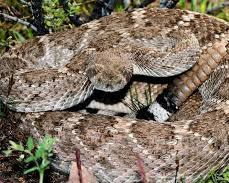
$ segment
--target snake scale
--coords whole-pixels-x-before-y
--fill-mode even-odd
[[[187,182],[193,182],[206,175],[208,171],[215,167],[222,167],[227,165],[229,156],[229,71],[228,57],[229,27],[227,22],[205,15],[188,11],[146,8],[129,12],[117,13],[64,32],[50,34],[30,40],[24,44],[15,47],[3,55],[0,60],[0,95],[2,100],[10,110],[15,111],[14,115],[21,121],[20,128],[28,131],[36,138],[42,138],[45,133],[51,134],[58,139],[54,151],[61,162],[57,167],[65,172],[69,172],[69,162],[75,159],[74,154],[76,148],[80,149],[83,164],[89,170],[93,172],[99,182],[137,182],[141,180],[141,171],[137,162],[141,159],[147,182],[172,182],[176,179],[180,180],[184,178]],[[135,118],[134,103],[131,96],[133,90],[140,91],[139,100],[143,100],[142,91],[149,86],[151,90],[150,95],[151,101],[147,110],[156,121]],[[114,116],[76,112],[64,110],[88,101],[92,97],[88,103],[88,107],[103,110],[130,113],[127,117]],[[110,106],[92,95],[100,90],[111,97],[115,94],[121,98]],[[135,82],[136,76],[145,79]],[[123,97],[118,93],[124,90]],[[162,122],[169,118],[169,122]]]

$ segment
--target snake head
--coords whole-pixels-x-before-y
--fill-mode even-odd
[[[121,54],[120,52],[116,52],[107,50],[107,51],[97,53],[93,53],[88,61],[88,65],[86,69],[86,73],[88,78],[92,82],[96,89],[101,90],[107,92],[114,92],[119,90],[125,87],[126,85],[130,80],[132,76],[133,72],[132,64],[130,63],[129,58],[127,54]]]

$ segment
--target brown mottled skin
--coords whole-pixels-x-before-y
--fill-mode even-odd
[[[64,166],[74,159],[75,148],[80,149],[84,166],[94,173],[98,182],[135,182],[140,179],[139,168],[136,164],[136,153],[142,159],[147,182],[174,182],[176,173],[179,180],[184,176],[187,182],[193,182],[203,176],[215,166],[222,167],[226,165],[229,155],[228,133],[229,129],[229,97],[228,93],[229,75],[228,53],[229,31],[228,23],[206,15],[179,10],[155,9],[143,9],[130,12],[118,13],[84,25],[78,28],[37,38],[24,44],[5,54],[0,60],[0,95],[9,108],[15,111],[33,113],[16,113],[16,117],[21,120],[20,126],[23,130],[27,130],[36,138],[41,138],[46,133],[50,133],[58,139],[54,151],[63,162],[57,166],[63,171],[69,171],[69,167]],[[54,111],[65,109],[84,101],[93,93],[95,88],[105,91],[113,92],[125,87],[133,75],[144,75],[149,77],[152,88],[152,100],[167,87],[176,97],[176,104],[180,107],[177,113],[170,118],[170,122],[161,123],[153,121],[138,120],[134,118],[87,114],[65,111]],[[121,102],[126,108],[133,109],[134,105],[130,98],[134,83]],[[156,77],[168,77],[175,76],[172,82],[154,82]],[[137,88],[141,92],[146,85],[136,83]],[[94,109],[102,106],[91,104]],[[116,105],[114,111],[120,111]],[[144,100],[140,93],[140,101]],[[45,112],[51,110],[55,112]]]
[[[177,103],[180,105],[179,101],[183,101],[202,83],[206,80],[208,75],[211,73],[226,54],[226,46],[228,42],[228,25],[224,22],[208,16],[179,10],[139,9],[129,13],[127,12],[120,13],[94,21],[77,28],[36,38],[20,46],[15,47],[1,58],[0,71],[0,96],[10,109],[20,112],[34,112],[65,109],[81,103],[90,96],[95,88],[100,90],[113,92],[125,87],[133,75],[143,75],[157,77],[165,77],[177,75],[189,69],[196,63],[194,74],[191,69],[189,74],[193,75],[187,83],[180,84],[179,78],[175,85],[174,95],[177,95]],[[214,62],[209,62],[210,68],[205,69],[206,65],[199,68],[197,67],[205,62],[207,56],[212,56]],[[207,75],[203,74],[203,68],[207,71]],[[12,84],[8,92],[10,80]]]

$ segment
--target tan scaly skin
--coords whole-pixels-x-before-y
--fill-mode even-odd
[[[226,47],[228,40],[228,25],[224,22],[208,16],[179,10],[139,9],[129,13],[127,12],[119,13],[93,21],[80,27],[63,32],[48,35],[31,40],[21,46],[17,46],[5,54],[1,58],[0,63],[0,96],[10,109],[20,112],[31,112],[63,110],[78,104],[86,100],[93,92],[95,88],[100,90],[113,92],[125,87],[132,77],[132,75],[142,75],[156,77],[167,77],[179,74],[193,67],[193,71],[194,75],[184,84],[175,84],[177,89],[172,93],[177,97],[176,102],[179,107],[179,101],[184,101],[207,77],[217,65],[226,53]],[[197,65],[203,63],[207,56],[213,58],[207,63],[210,65],[197,68]],[[195,83],[196,74],[198,76]]]
[[[0,61],[0,96],[10,109],[20,112],[34,112],[32,113],[16,113],[16,117],[21,120],[20,128],[27,130],[37,138],[41,138],[45,133],[49,133],[58,138],[55,151],[59,158],[68,162],[74,160],[74,154],[76,146],[81,150],[83,165],[94,173],[99,182],[133,182],[139,180],[139,168],[136,164],[136,153],[140,156],[143,161],[146,177],[149,182],[174,182],[176,172],[179,178],[185,177],[188,182],[194,181],[204,175],[212,168],[216,166],[223,166],[227,163],[229,154],[228,143],[229,120],[228,71],[228,44],[229,38],[228,31],[229,27],[227,23],[212,17],[187,11],[175,10],[145,9],[115,14],[62,33],[56,33],[34,39],[16,48],[3,56]],[[107,91],[116,91],[126,86],[132,76],[140,74],[151,77],[168,77],[180,74],[167,88],[172,97],[173,102],[181,109],[171,118],[171,122],[164,123],[111,116],[95,115],[64,111],[48,112],[44,111],[65,109],[82,102],[92,94],[95,88]],[[64,161],[58,167],[67,172],[69,167],[63,167]],[[188,98],[199,86],[199,91]]]

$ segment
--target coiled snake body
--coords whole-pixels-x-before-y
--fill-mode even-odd
[[[175,177],[179,179],[183,177],[189,182],[195,181],[205,174],[214,167],[222,167],[227,164],[229,153],[229,97],[228,93],[229,85],[228,43],[229,39],[229,27],[228,23],[206,15],[179,10],[155,9],[139,9],[132,12],[119,13],[93,21],[78,28],[72,29],[65,32],[51,34],[31,40],[21,46],[16,47],[1,57],[0,62],[0,95],[2,100],[12,111],[21,112],[14,115],[21,120],[20,128],[27,130],[36,138],[40,138],[46,133],[51,134],[57,138],[55,152],[61,160],[68,162],[74,159],[74,153],[76,146],[81,152],[83,165],[93,172],[99,182],[136,182],[140,180],[139,169],[136,163],[136,154],[142,161],[148,182],[173,182]],[[82,103],[98,89],[111,94],[127,89],[127,93],[110,110],[121,112],[133,113],[133,100],[129,100],[134,87],[141,92],[146,86],[143,81],[135,83],[134,75],[143,75],[149,79],[152,102],[149,108],[156,120],[163,121],[170,117],[170,122],[160,122],[124,117],[87,114],[67,111],[59,111]],[[106,110],[104,106],[92,101],[88,107]],[[173,115],[169,101],[179,110]],[[169,78],[171,81],[160,83],[156,78]],[[62,166],[58,168],[67,171],[67,167]],[[154,96],[160,94],[161,100]],[[166,92],[162,92],[163,88],[167,88]]]

